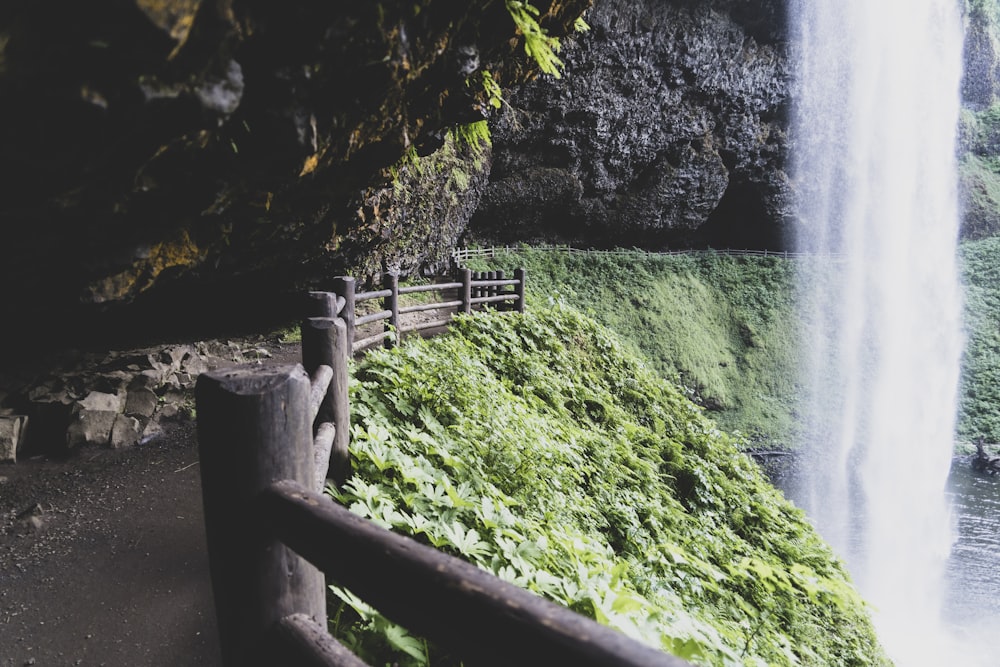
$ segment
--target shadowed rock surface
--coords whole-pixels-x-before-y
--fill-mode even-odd
[[[788,179],[785,172],[789,83],[782,3],[765,0],[750,2],[623,1],[609,0],[596,3],[586,18],[592,29],[565,51],[566,74],[557,86],[541,80],[522,85],[510,99],[510,107],[497,124],[491,182],[472,224],[475,234],[505,242],[536,238],[595,245],[702,246],[783,249],[783,224],[791,213]]]
[[[58,339],[69,320],[79,341],[97,321],[95,335],[146,335],[161,328],[206,330],[213,323],[289,316],[282,294],[351,268],[370,271],[384,263],[418,264],[437,260],[454,241],[466,207],[455,207],[458,223],[416,231],[414,215],[386,215],[368,191],[392,182],[388,169],[409,150],[426,155],[443,144],[446,129],[484,118],[489,108],[481,86],[466,84],[469,76],[484,67],[504,86],[536,73],[504,2],[429,0],[410,2],[208,0],[13,0],[0,7],[0,140],[4,153],[0,185],[0,222],[4,235],[0,280],[7,287],[5,309],[18,322],[4,332],[26,343]],[[565,36],[590,0],[538,1],[540,23],[554,36]]]

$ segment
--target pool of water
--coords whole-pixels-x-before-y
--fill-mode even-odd
[[[972,470],[968,456],[954,459],[948,482],[947,494],[952,508],[956,539],[952,547],[946,573],[946,594],[943,614],[945,621],[959,640],[971,648],[978,647],[977,653],[986,654],[989,649],[987,642],[995,643],[1000,636],[1000,476],[992,476]],[[998,664],[1000,658],[994,652],[992,661],[981,664]]]
[[[1000,635],[1000,475],[994,476],[972,470],[970,457],[957,457],[953,459],[945,493],[952,512],[954,538],[945,573],[943,606],[941,618],[950,638],[945,653],[952,658],[948,663],[965,667],[994,667],[1000,663],[996,643]],[[797,488],[799,462],[793,455],[761,461],[772,482],[794,502],[801,490]],[[913,581],[912,586],[933,586],[934,582]]]

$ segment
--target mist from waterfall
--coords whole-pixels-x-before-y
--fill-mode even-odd
[[[802,479],[792,494],[846,562],[863,596],[874,606],[877,632],[897,665],[962,664],[945,634],[940,616],[944,568],[953,536],[944,490],[952,454],[961,349],[961,295],[957,267],[957,167],[955,151],[962,59],[962,18],[958,0],[793,0],[790,18],[797,75],[793,135],[793,175],[798,201],[797,249],[818,254],[816,261],[804,263],[799,287],[809,323],[808,355],[801,419],[803,448],[807,453]]]

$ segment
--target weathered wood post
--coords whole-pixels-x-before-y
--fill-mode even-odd
[[[384,326],[386,332],[392,332],[385,338],[384,345],[387,349],[397,346],[400,342],[401,336],[399,318],[399,274],[396,272],[388,272],[383,275],[383,289],[391,291],[390,295],[383,298],[382,303],[383,310],[391,313],[390,317],[386,321]]]
[[[500,301],[495,304],[495,310],[511,310],[511,303],[504,301]],[[497,280],[505,280],[505,270],[497,270],[495,274]],[[506,286],[499,286],[495,288],[496,290],[496,294],[499,295],[508,291]]]
[[[459,297],[462,303],[460,307],[460,312],[467,314],[471,313],[471,303],[472,293],[471,289],[472,271],[467,268],[462,268],[458,270],[459,276],[459,280],[462,284],[460,291]]]
[[[489,286],[486,292],[486,296],[493,297],[497,295],[500,289],[496,286]],[[498,274],[494,271],[490,271],[486,273],[488,281],[496,280]],[[495,303],[487,306],[491,308],[496,309]]]
[[[350,410],[348,396],[348,369],[351,350],[347,340],[347,329],[344,320],[339,317],[322,316],[309,318],[301,323],[303,364],[314,385],[318,382],[317,374],[321,367],[329,367],[332,371],[332,377],[320,403],[313,423],[315,479],[314,489],[321,492],[327,477],[332,477],[338,486],[344,483],[349,475],[349,450]]]
[[[355,340],[355,299],[356,289],[355,278],[347,276],[335,277],[333,282],[334,288],[334,292],[339,296],[344,298],[344,304],[341,310],[341,317],[344,319],[347,331],[348,349],[352,349],[353,344]]]
[[[514,279],[518,281],[517,285],[515,285],[515,292],[518,297],[516,301],[516,311],[523,313],[525,310],[525,293],[526,271],[524,268],[517,268],[514,273]]]
[[[314,481],[309,379],[301,365],[287,366],[250,366],[201,374],[196,384],[197,425],[208,553],[223,660],[227,667],[276,664],[270,645],[279,620],[291,614],[303,614],[326,626],[325,585],[323,573],[262,530],[255,519],[257,500],[263,490],[279,479],[292,479],[310,487]]]

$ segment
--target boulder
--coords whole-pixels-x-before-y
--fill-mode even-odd
[[[566,64],[565,76],[556,84],[539,77],[511,93],[493,132],[493,163],[488,186],[470,224],[477,237],[502,243],[535,239],[589,246],[633,245],[650,248],[703,246],[782,249],[785,223],[791,218],[791,191],[785,170],[791,71],[786,52],[782,3],[772,0],[707,0],[695,3],[684,0],[606,0],[596,3],[585,19],[593,28],[560,53]]]
[[[148,418],[152,417],[158,405],[158,398],[152,390],[147,388],[137,388],[128,391],[125,407],[125,414],[138,417]]]
[[[28,421],[28,417],[21,415],[13,415],[0,417],[0,463],[15,463],[17,454],[23,440],[23,434],[26,428]]]
[[[121,411],[121,399],[115,394],[103,393],[105,392],[92,391],[82,400],[77,403],[80,408],[86,411],[108,411],[116,413]]]
[[[77,412],[71,422],[66,432],[66,443],[68,448],[73,448],[82,445],[93,445],[106,446],[110,444],[111,434],[115,421],[119,415],[118,411],[104,410],[92,410],[84,409]]]
[[[139,442],[141,430],[139,421],[133,417],[121,414],[118,414],[115,419],[111,431],[109,445],[114,449],[119,449],[133,446]]]

